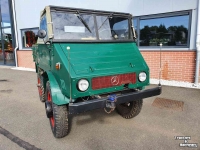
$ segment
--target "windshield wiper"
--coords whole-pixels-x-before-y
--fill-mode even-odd
[[[112,14],[108,16],[107,17],[98,29],[99,30],[105,23],[110,17],[111,19],[113,14]]]
[[[79,11],[78,13],[77,11],[78,16],[77,14],[78,19],[82,22],[89,32],[92,33],[88,25],[83,19],[80,15]]]

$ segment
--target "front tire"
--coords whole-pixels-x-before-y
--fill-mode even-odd
[[[53,132],[54,137],[59,138],[65,137],[68,133],[69,131],[68,114],[68,110],[66,105],[63,105],[59,106],[53,103],[52,99],[51,88],[50,90],[50,85],[49,80],[46,85],[46,97],[47,101],[49,101],[51,103],[53,114],[49,119],[52,132]]]
[[[143,100],[141,99],[139,100],[135,100],[131,102],[127,103],[118,104],[116,107],[117,112],[124,118],[129,119],[136,117],[140,112],[142,108],[143,102]]]

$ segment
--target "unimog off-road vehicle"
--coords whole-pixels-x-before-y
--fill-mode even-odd
[[[161,85],[155,88],[144,90],[145,86],[149,85],[149,69],[138,48],[135,41],[135,32],[132,21],[132,15],[128,13],[111,12],[73,8],[69,8],[53,6],[48,6],[41,12],[40,21],[40,28],[38,32],[38,41],[33,47],[33,57],[37,74],[39,95],[42,102],[45,102],[46,114],[49,119],[51,128],[53,133],[56,138],[60,138],[67,135],[69,131],[69,123],[68,116],[72,114],[76,114],[96,109],[103,109],[108,113],[115,110],[123,117],[127,119],[137,116],[141,110],[144,98],[161,94]]]

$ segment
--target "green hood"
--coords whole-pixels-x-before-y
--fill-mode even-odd
[[[68,44],[60,44],[61,47],[66,56],[66,57],[70,56],[70,62],[72,67],[74,71],[77,76],[81,75],[82,76],[94,75],[102,76],[100,75],[110,74],[108,75],[117,74],[131,72],[147,70],[149,69],[138,49],[135,43],[70,43]],[[70,50],[66,50],[69,49],[70,47]]]

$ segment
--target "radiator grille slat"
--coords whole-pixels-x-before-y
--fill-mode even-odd
[[[132,83],[132,84],[136,83],[136,73],[129,73],[127,74],[123,74],[111,76],[96,77],[92,79],[92,89],[94,90],[98,89],[111,87],[115,86],[119,86],[123,84],[125,84]]]

